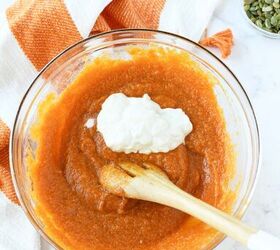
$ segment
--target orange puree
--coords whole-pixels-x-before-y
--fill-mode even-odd
[[[33,188],[32,194],[36,205],[36,212],[43,224],[48,235],[61,247],[67,249],[103,249],[107,250],[156,249],[172,250],[203,249],[211,244],[220,234],[197,220],[172,208],[144,201],[129,200],[109,194],[100,186],[98,177],[100,170],[105,164],[126,160],[138,163],[145,161],[155,164],[164,170],[175,184],[184,190],[217,207],[226,211],[231,210],[234,200],[234,193],[228,188],[234,172],[234,162],[231,144],[226,131],[224,117],[218,105],[213,89],[215,80],[213,76],[205,72],[186,53],[156,47],[147,49],[133,47],[128,50],[132,57],[131,60],[113,59],[108,56],[101,56],[86,66],[76,79],[59,96],[49,95],[41,105],[37,121],[32,130],[32,136],[37,143],[36,160],[29,163],[29,172]],[[146,155],[134,153],[128,154],[112,152],[105,144],[101,135],[96,130],[96,126],[87,129],[84,125],[89,118],[96,118],[103,102],[110,94],[120,92],[128,96],[139,97],[146,93],[163,108],[181,108],[189,116],[194,128],[192,132],[185,140],[185,144],[170,152]]]

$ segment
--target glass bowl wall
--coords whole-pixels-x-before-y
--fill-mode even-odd
[[[44,232],[44,226],[34,211],[34,205],[31,195],[31,183],[27,174],[27,166],[25,160],[26,152],[33,153],[36,148],[36,144],[30,137],[29,131],[36,118],[38,105],[45,97],[49,93],[55,91],[59,95],[73,80],[83,69],[86,63],[105,53],[115,57],[127,57],[126,50],[127,46],[133,45],[146,47],[155,45],[173,48],[186,51],[191,54],[193,60],[197,61],[203,69],[212,73],[217,79],[217,84],[215,87],[215,92],[219,103],[224,113],[226,121],[227,129],[233,142],[237,155],[236,175],[235,179],[232,183],[232,187],[239,185],[239,190],[233,211],[233,214],[237,217],[242,217],[251,199],[255,184],[258,170],[260,152],[258,131],[254,113],[247,96],[244,90],[238,80],[234,75],[218,58],[195,42],[173,34],[159,31],[130,29],[113,31],[97,35],[84,40],[70,47],[53,59],[39,74],[33,82],[24,97],[19,108],[16,118],[12,134],[10,146],[10,158],[14,185],[22,207],[29,219],[46,240],[57,249],[61,248]],[[213,240],[209,248],[210,250],[222,241],[223,235]]]

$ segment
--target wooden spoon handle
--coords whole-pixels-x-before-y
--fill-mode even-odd
[[[129,185],[126,186],[124,191],[131,198],[146,200],[169,206],[177,209],[189,214],[197,218],[221,232],[233,238],[253,250],[265,249],[270,250],[275,249],[280,249],[280,240],[273,236],[268,237],[268,234],[261,234],[255,229],[243,223],[239,220],[194,197],[178,188],[178,187],[168,180],[160,178],[156,179],[152,179],[147,176],[141,176],[141,178],[136,178],[131,181]],[[270,239],[275,248],[257,248],[262,240],[265,240],[264,244],[269,242],[266,241]]]

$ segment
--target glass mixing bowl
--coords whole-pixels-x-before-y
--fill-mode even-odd
[[[236,153],[236,175],[232,183],[232,188],[239,187],[236,201],[232,213],[238,218],[242,217],[250,202],[255,186],[259,168],[260,148],[258,130],[253,110],[249,100],[244,90],[236,77],[224,63],[207,50],[196,43],[186,38],[166,32],[142,29],[129,29],[127,30],[118,30],[105,33],[94,36],[81,41],[65,50],[46,65],[33,82],[24,97],[18,110],[12,133],[10,147],[10,160],[14,184],[18,196],[22,207],[31,222],[45,239],[56,248],[61,249],[44,231],[44,226],[34,211],[34,203],[31,196],[31,192],[32,186],[29,178],[27,172],[28,167],[25,160],[26,154],[34,153],[37,144],[31,139],[29,131],[36,118],[38,105],[45,97],[49,93],[55,91],[59,94],[64,90],[83,69],[86,64],[104,53],[117,57],[125,57],[125,48],[130,45],[144,46],[161,46],[174,48],[186,51],[191,54],[193,60],[199,63],[202,68],[215,76],[218,82],[214,89],[220,106],[224,113],[228,132],[234,145]],[[213,239],[212,243],[206,248],[211,249],[218,245],[225,236],[221,235]]]

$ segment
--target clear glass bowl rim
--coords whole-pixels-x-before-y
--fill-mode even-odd
[[[34,227],[40,234],[50,245],[56,249],[61,249],[44,231],[37,223],[29,211],[25,202],[22,198],[22,191],[18,183],[17,177],[15,173],[15,167],[13,155],[14,150],[15,132],[16,127],[18,122],[21,109],[25,101],[33,86],[40,77],[46,70],[52,64],[63,55],[72,49],[81,44],[91,40],[104,37],[110,35],[122,33],[137,32],[149,32],[153,34],[160,34],[165,35],[179,39],[192,44],[198,47],[203,50],[219,62],[231,75],[233,77],[240,88],[248,104],[248,107],[252,115],[256,131],[257,151],[256,168],[254,177],[253,181],[245,194],[246,202],[242,207],[241,203],[234,213],[238,218],[242,218],[250,204],[257,182],[259,175],[261,163],[261,150],[259,130],[257,122],[255,113],[249,98],[245,90],[239,80],[226,64],[220,59],[210,51],[204,47],[188,38],[169,32],[165,31],[149,29],[142,29],[130,28],[128,29],[117,29],[105,32],[90,36],[75,43],[70,46],[58,54],[41,69],[31,84],[28,88],[22,99],[18,108],[11,133],[9,147],[9,160],[13,184],[22,209],[27,217]],[[213,241],[213,248],[219,245],[226,237],[222,235]]]

